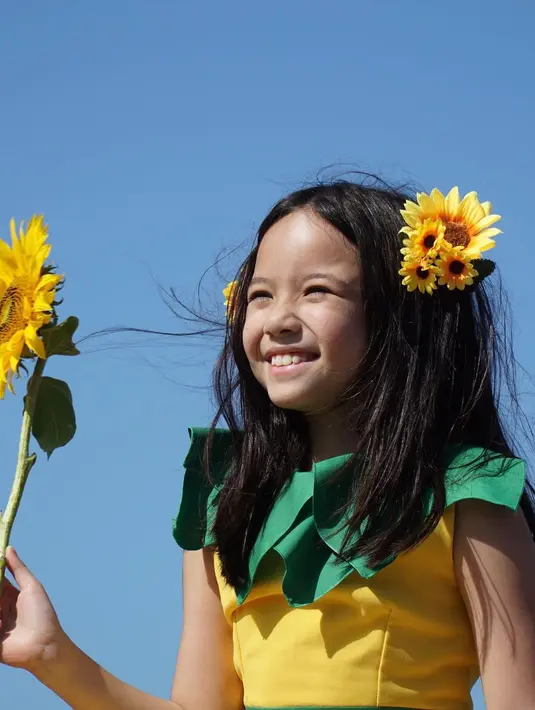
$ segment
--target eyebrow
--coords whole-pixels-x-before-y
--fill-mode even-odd
[[[251,280],[249,285],[252,286],[258,284],[262,284],[269,283],[270,281],[271,280],[263,277],[253,277]]]
[[[327,273],[319,272],[315,272],[308,275],[305,280],[322,279],[329,280],[333,281],[338,284],[342,287],[346,287],[350,284],[345,280],[341,279],[335,275]]]
[[[315,272],[307,275],[302,281],[308,281],[316,279],[321,279],[330,280],[336,283],[341,287],[346,287],[350,284],[345,280],[341,279],[333,274],[326,273],[320,272]],[[251,279],[250,286],[258,284],[269,284],[273,280],[265,277],[258,276]]]

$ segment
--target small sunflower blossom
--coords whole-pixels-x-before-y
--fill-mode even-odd
[[[403,283],[410,290],[414,283],[413,279],[407,271],[413,272],[412,265],[420,259],[425,259],[429,267],[436,267],[435,277],[438,273],[438,285],[453,289],[464,290],[466,286],[472,285],[478,277],[480,281],[486,274],[480,275],[472,262],[482,259],[482,253],[495,247],[494,237],[502,232],[493,225],[502,218],[492,212],[491,202],[480,202],[476,192],[469,192],[461,200],[458,187],[453,187],[446,196],[434,187],[430,194],[418,193],[415,202],[407,200],[401,213],[406,225],[399,232],[404,237],[401,252],[403,256],[402,269],[405,269]],[[416,283],[421,292],[433,293],[433,288],[420,288],[421,277]]]
[[[27,229],[21,224],[18,237],[14,220],[11,221],[11,246],[0,239],[0,400],[4,397],[6,386],[13,393],[13,377],[18,374],[21,358],[34,355],[42,359],[46,359],[45,347],[39,333],[39,329],[50,322],[53,316],[56,289],[64,277],[53,273],[44,265],[52,248],[46,241],[49,233],[42,216],[35,216],[30,219]]]
[[[445,285],[450,290],[456,289],[464,290],[466,286],[470,286],[474,283],[474,279],[479,275],[470,260],[470,256],[460,247],[456,247],[443,250],[437,263],[439,274],[439,285]]]
[[[415,229],[408,227],[402,228],[401,233],[405,233],[408,236],[403,241],[404,248],[400,249],[403,255],[434,259],[444,241],[445,228],[443,222],[439,220],[426,219]]]
[[[427,293],[431,294],[437,287],[437,280],[438,268],[434,265],[429,263],[425,258],[411,257],[407,257],[402,261],[399,273],[403,277],[402,284],[407,287],[408,291],[414,291],[417,289],[422,293]]]
[[[226,312],[227,318],[231,323],[233,319],[235,307],[234,300],[238,283],[235,279],[229,283],[223,290],[223,294],[225,298],[224,304],[226,307]]]

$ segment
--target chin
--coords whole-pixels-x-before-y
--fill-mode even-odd
[[[315,410],[316,406],[311,401],[310,397],[307,397],[305,393],[295,393],[269,392],[268,390],[268,395],[272,403],[276,406],[282,409],[294,410],[305,414]]]

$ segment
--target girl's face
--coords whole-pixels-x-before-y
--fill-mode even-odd
[[[248,305],[243,334],[244,348],[254,375],[267,391],[272,402],[277,406],[313,414],[335,405],[354,378],[366,346],[366,337],[357,250],[338,230],[312,212],[301,210],[285,217],[268,230],[259,247],[254,273],[248,293]]]

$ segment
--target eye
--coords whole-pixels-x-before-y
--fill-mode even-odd
[[[248,303],[251,303],[252,301],[263,300],[268,299],[272,297],[268,291],[264,290],[255,290],[250,292],[248,296]]]
[[[305,290],[305,295],[318,294],[323,294],[332,293],[332,291],[327,287],[323,285],[310,285],[312,286],[308,286]]]

